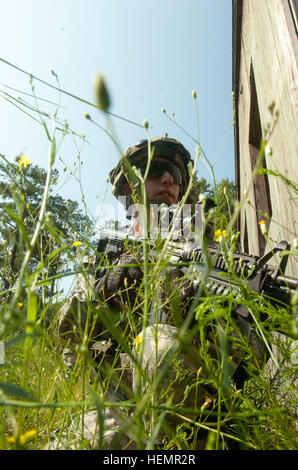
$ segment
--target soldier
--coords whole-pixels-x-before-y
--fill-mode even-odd
[[[208,376],[212,368],[207,366],[202,354],[207,354],[210,360],[218,360],[219,354],[216,337],[202,348],[201,340],[194,334],[196,327],[193,312],[189,315],[191,303],[196,296],[192,280],[194,273],[190,267],[172,267],[159,269],[157,278],[153,269],[158,256],[155,251],[153,255],[148,255],[148,265],[154,266],[146,272],[146,294],[151,293],[150,301],[144,299],[144,272],[141,254],[128,246],[119,254],[105,250],[99,245],[97,256],[87,275],[79,274],[72,298],[60,309],[59,332],[64,342],[71,346],[78,344],[88,345],[97,356],[99,379],[104,383],[106,373],[112,369],[119,372],[110,375],[111,379],[105,399],[120,401],[137,398],[155,405],[179,405],[186,409],[205,409],[212,404],[217,392]],[[150,141],[142,141],[127,151],[110,175],[114,195],[126,203],[128,217],[132,218],[132,233],[139,238],[153,229],[151,224],[147,230],[148,215],[151,207],[162,204],[167,207],[178,207],[187,191],[189,184],[189,171],[193,165],[190,154],[181,143],[174,139],[158,137]],[[123,446],[134,442],[133,423],[144,408],[139,404],[135,415],[122,408],[119,415],[109,409],[106,415],[106,422],[112,422],[113,429],[105,429],[105,446]],[[145,440],[160,426],[167,435],[175,432],[175,426],[181,421],[177,414],[169,412],[165,417],[150,425]],[[254,333],[251,324],[240,324],[241,333],[248,335],[258,360],[263,358],[263,346]],[[240,375],[242,357],[240,353],[231,347],[230,369],[232,378]],[[146,176],[144,183],[145,201],[140,182],[132,167],[136,167],[142,177]],[[140,203],[145,203],[145,217],[140,217]],[[115,269],[104,268],[113,264]],[[222,320],[218,323],[224,326],[226,322]],[[158,434],[159,440],[163,434],[160,430]],[[191,418],[191,413],[185,414]]]

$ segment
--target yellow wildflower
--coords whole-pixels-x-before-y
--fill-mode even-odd
[[[18,307],[22,307],[23,305],[23,303],[19,302],[17,303]]]
[[[137,336],[137,337],[132,340],[137,344],[135,345],[137,345],[141,344],[142,339],[140,335]]]
[[[263,220],[259,221],[259,223],[261,232],[263,235],[267,235],[267,233],[266,222]]]
[[[20,167],[24,166],[22,167],[25,167],[32,162],[30,161],[32,160],[27,160],[27,156],[25,154],[19,162],[18,161],[18,166]]]
[[[215,231],[215,241],[220,243],[225,236],[226,238],[226,230],[221,231],[220,229],[219,229]]]
[[[80,241],[75,241],[74,243],[73,241],[73,246],[75,246],[76,247],[81,245],[83,243]]]
[[[32,429],[33,430],[30,430],[26,432],[20,436],[20,444],[23,445],[31,438],[36,434],[36,430]]]
[[[10,436],[6,437],[6,442],[8,443],[15,444],[17,441],[18,440],[20,445],[23,446],[24,446],[25,443],[36,434],[36,430],[30,430],[28,431],[21,435],[20,435],[18,439],[17,436]]]

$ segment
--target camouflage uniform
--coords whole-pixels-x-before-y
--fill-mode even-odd
[[[135,311],[137,324],[139,314],[139,326],[137,326],[137,343],[143,344],[142,368],[148,380],[143,379],[142,394],[151,388],[155,394],[157,403],[165,404],[165,398],[160,403],[161,388],[168,391],[168,396],[174,391],[172,403],[189,409],[211,406],[217,392],[213,387],[199,384],[197,380],[199,373],[201,378],[207,379],[203,361],[199,353],[199,338],[192,338],[190,342],[182,345],[179,341],[179,329],[183,324],[190,302],[194,294],[191,283],[180,279],[185,279],[185,271],[173,268],[169,270],[167,282],[170,287],[160,291],[158,297],[161,301],[163,308],[156,302],[152,302],[148,326],[142,331],[142,309]],[[122,269],[122,265],[128,265],[136,262],[131,253],[124,253],[115,262],[115,269],[102,273],[100,277],[96,276],[96,258],[89,258],[84,265],[90,269],[87,275],[78,275],[73,293],[70,299],[61,309],[59,321],[59,334],[68,347],[73,347],[81,341],[79,332],[84,331],[88,308],[94,317],[90,318],[89,336],[93,353],[104,364],[112,364],[118,370],[120,379],[118,384],[112,385],[104,399],[120,401],[138,394],[137,370],[128,354],[122,352],[115,363],[117,341],[100,320],[102,314],[113,315],[116,307],[119,326],[123,332],[127,326],[125,302],[133,302],[143,274],[139,268],[134,267]],[[121,448],[135,448],[133,436],[120,434],[119,441],[117,434],[130,417],[122,407],[119,414],[112,409],[107,409],[104,434],[106,447],[114,442]],[[264,353],[263,345],[253,331],[249,323],[239,329],[249,336],[255,353],[261,361]],[[174,302],[178,301],[173,294],[174,286],[178,279],[181,318],[172,315],[171,304],[166,302],[166,296],[172,297]],[[230,367],[232,376],[240,368],[242,357],[239,351],[230,349]],[[95,422],[97,414],[93,412],[85,414],[84,425],[93,421],[92,430],[98,433],[98,427]],[[218,347],[210,341],[208,351],[211,357],[218,359]],[[178,420],[175,416],[167,415],[167,422],[176,424]],[[135,354],[141,348],[136,343]],[[221,319],[224,328],[224,320]]]
[[[59,334],[69,348],[81,343],[81,338],[88,333],[89,345],[102,364],[113,363],[113,368],[118,370],[120,376],[119,383],[107,391],[111,400],[120,400],[124,397],[132,398],[136,394],[146,397],[154,396],[158,404],[169,404],[167,397],[173,396],[170,403],[192,409],[200,409],[212,404],[212,400],[216,395],[216,390],[205,383],[201,385],[197,378],[208,378],[203,359],[200,355],[200,342],[198,338],[189,336],[189,330],[185,330],[181,338],[180,330],[184,323],[191,301],[195,294],[188,269],[170,269],[164,274],[158,294],[151,306],[148,324],[143,329],[143,307],[141,303],[134,310],[134,331],[128,331],[130,323],[127,314],[127,305],[133,305],[137,297],[137,291],[143,277],[142,269],[129,264],[136,264],[136,255],[129,252],[107,260],[108,265],[115,264],[115,269],[101,270],[96,257],[87,259],[84,266],[88,269],[88,273],[78,275],[72,297],[61,309],[59,320]],[[192,162],[188,151],[177,140],[165,138],[155,138],[151,144],[156,146],[154,155],[159,155],[169,160],[179,167],[181,174],[180,199],[185,192],[189,181],[188,165]],[[118,445],[121,449],[128,445],[134,445],[133,440],[127,433],[119,434],[119,429],[124,428],[129,416],[124,409],[116,416],[113,410],[106,410],[105,431],[105,446]],[[131,339],[132,335],[138,338],[133,350],[138,357],[139,351],[143,351],[141,366],[143,381],[140,381],[140,369],[136,368],[131,356],[125,351],[118,355],[119,340],[114,324]],[[114,184],[115,196],[120,195],[122,185],[126,182],[125,165],[125,158],[121,158],[118,166],[110,173],[110,180]],[[239,324],[240,331],[247,335],[255,350],[257,355],[261,360],[263,353],[262,346],[249,323],[242,319]],[[133,164],[138,165],[146,157],[146,146],[136,144],[123,156]],[[236,350],[231,350],[232,358],[229,365],[232,375],[241,369],[242,355]],[[208,353],[211,358],[218,359],[218,348],[213,338],[208,343]],[[166,422],[177,421],[177,417],[167,414]],[[111,318],[111,332],[106,319]],[[68,351],[68,359],[71,363],[71,355]],[[111,422],[115,423],[115,428],[111,429]],[[88,322],[88,331],[84,328]],[[97,428],[95,424],[93,428],[97,433]],[[190,322],[190,328],[195,324]],[[222,319],[223,329],[225,325]],[[126,345],[120,344],[122,348]]]

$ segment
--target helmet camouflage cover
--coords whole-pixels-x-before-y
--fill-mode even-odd
[[[154,152],[153,157],[162,157],[167,159],[176,165],[180,169],[182,177],[182,182],[180,190],[180,197],[185,194],[189,181],[189,176],[187,167],[189,162],[193,165],[190,153],[185,148],[177,139],[157,137],[151,140],[150,139],[151,152],[154,147]],[[117,197],[121,194],[121,190],[123,186],[127,181],[124,171],[123,164],[123,159],[127,159],[131,166],[135,166],[137,167],[148,158],[148,140],[143,140],[131,147],[122,155],[118,164],[109,174],[111,182],[113,186],[113,194]]]

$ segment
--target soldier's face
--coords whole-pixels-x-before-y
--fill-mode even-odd
[[[178,202],[178,200],[180,189],[180,184],[176,183],[173,176],[169,171],[165,171],[164,173],[159,176],[149,176],[146,178],[145,185],[147,198],[154,201],[167,203],[168,204],[174,204]],[[169,162],[168,160],[161,157],[156,157],[158,158],[153,158],[152,162],[159,161]]]

